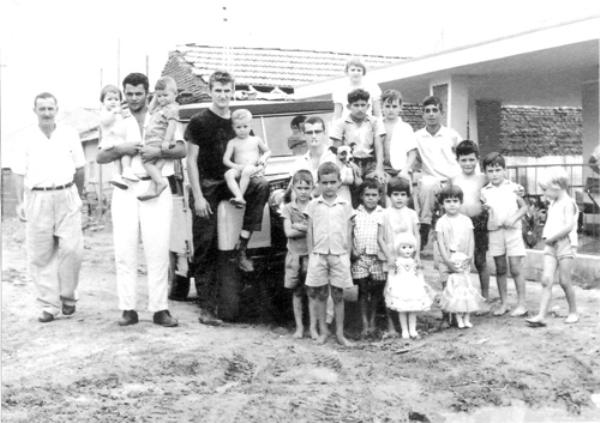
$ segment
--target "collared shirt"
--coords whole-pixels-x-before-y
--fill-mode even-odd
[[[310,202],[306,209],[306,213],[309,217],[313,235],[313,253],[338,255],[347,254],[349,251],[349,230],[353,213],[351,205],[345,200],[338,197],[331,203],[326,202],[322,196],[320,196]]]
[[[462,138],[455,130],[442,125],[435,135],[431,135],[425,127],[415,132],[417,146],[422,163],[422,167],[424,174],[442,179],[450,179],[459,174],[461,170],[458,164],[454,150]]]
[[[300,209],[298,205],[294,200],[290,203],[285,205],[282,209],[281,214],[284,219],[288,219],[292,223],[299,223],[308,224],[308,218],[304,211]],[[299,255],[307,255],[308,253],[307,241],[306,236],[301,237],[288,238],[287,247],[289,252]]]
[[[143,127],[141,130],[136,119],[132,114],[123,119],[123,123],[125,130],[125,141],[130,143],[145,144],[144,140],[145,130],[148,126],[151,120],[151,115],[147,112],[144,117]],[[139,177],[147,176],[147,172],[143,166],[141,155],[139,154],[133,156],[131,162],[131,167],[134,173]],[[167,159],[162,169],[162,176],[171,176],[174,172],[174,167],[173,160],[169,160]],[[175,140],[181,140],[179,124],[175,134]],[[100,143],[99,148],[105,148],[109,146],[104,144],[104,139]]]
[[[476,171],[473,175],[467,176],[461,173],[452,179],[452,184],[461,188],[463,192],[463,201],[460,208],[460,212],[470,217],[474,217],[480,215],[482,212],[481,195],[481,191],[485,183],[485,176]]]
[[[36,187],[49,187],[63,185],[73,181],[74,174],[76,169],[85,166],[85,158],[79,135],[76,130],[70,127],[57,123],[49,139],[37,125],[24,133],[17,147],[14,165],[12,169],[15,174],[24,175],[24,186],[29,189]]]
[[[398,171],[403,170],[406,164],[407,157],[409,152],[417,148],[417,144],[415,134],[411,126],[400,118],[398,120],[394,126],[389,142],[389,146],[384,145],[384,165],[389,165],[394,169]],[[381,125],[385,128],[383,121]]]
[[[519,210],[518,202],[517,202],[519,186],[505,178],[498,186],[488,183],[481,191],[481,200],[489,206],[488,230],[496,230],[505,224],[507,220]],[[521,220],[519,219],[513,228],[521,229]]]
[[[361,204],[357,209],[354,216],[353,237],[354,246],[360,254],[377,255],[380,251],[378,240],[379,227],[383,225],[383,215],[384,211],[382,207],[378,205],[375,209],[370,212]]]
[[[360,159],[374,157],[375,153],[374,143],[376,138],[385,135],[385,129],[374,117],[367,115],[363,121],[359,122],[354,121],[350,116],[336,121],[332,127],[329,135],[330,138],[342,141],[343,145],[350,145],[355,144],[353,151],[353,156]]]

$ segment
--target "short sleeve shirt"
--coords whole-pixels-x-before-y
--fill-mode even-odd
[[[330,138],[342,141],[343,145],[351,146],[354,143],[353,155],[357,158],[364,158],[375,157],[374,144],[376,138],[385,135],[385,129],[383,125],[378,124],[378,120],[373,117],[368,115],[361,123],[355,122],[349,115],[345,118],[337,120],[332,127],[330,133]]]
[[[417,146],[421,160],[424,174],[442,179],[450,179],[459,174],[461,170],[456,158],[454,150],[462,138],[456,131],[443,125],[434,136],[428,132],[425,127],[415,132]]]
[[[470,257],[473,255],[473,251],[469,251],[469,248],[473,246],[468,244],[473,230],[473,225],[471,219],[460,213],[455,216],[449,216],[445,214],[439,218],[436,224],[435,229],[438,239],[443,240],[445,245],[448,247],[451,252],[460,252]]]
[[[179,114],[179,108],[177,104],[173,103],[165,106],[156,108],[151,114],[150,120],[147,127],[145,129],[145,143],[163,142],[165,139],[165,135],[170,121],[173,120],[177,121]]]
[[[481,191],[481,200],[489,206],[488,229],[491,231],[496,230],[506,222],[506,220],[515,214],[519,208],[517,200],[518,196],[519,185],[505,179],[498,187],[489,182]],[[514,227],[520,230],[522,221],[518,220]]]
[[[390,165],[394,169],[400,171],[405,168],[408,153],[417,148],[415,133],[410,125],[398,118],[398,121],[394,127],[391,136],[389,150],[385,147],[384,152],[384,165]],[[383,122],[380,126],[384,127]]]
[[[308,224],[308,218],[305,212],[301,211],[295,202],[291,202],[283,207],[281,213],[282,217],[291,221],[292,224],[297,223]],[[288,238],[287,247],[289,252],[299,255],[307,255],[308,252],[306,236],[302,237]]]
[[[66,184],[73,181],[75,170],[85,165],[85,159],[79,135],[75,129],[58,123],[49,138],[45,135],[37,125],[29,130],[24,132],[17,146],[15,160],[12,169],[15,174],[24,175],[24,186],[29,189],[36,187],[48,187]]]
[[[313,234],[313,253],[338,255],[347,254],[349,250],[349,228],[353,214],[353,210],[350,204],[345,200],[338,197],[331,203],[326,202],[321,195],[310,202],[305,212],[309,216]]]
[[[383,215],[384,211],[381,206],[377,206],[372,212],[368,212],[361,204],[357,209],[354,217],[353,238],[354,245],[360,254],[377,255],[380,250],[378,242],[378,235],[379,227],[383,225]]]
[[[231,123],[231,119],[226,119],[219,116],[207,108],[192,117],[187,127],[185,136],[186,140],[198,146],[199,150],[197,162],[200,179],[223,180],[225,172],[229,169],[223,163],[223,158],[228,141],[236,137]]]
[[[565,226],[567,221],[570,217],[569,214],[574,213],[574,222],[577,222],[577,216],[579,211],[577,206],[573,199],[567,196],[565,198],[553,201],[548,205],[547,217],[545,225],[543,229],[542,236],[544,238],[549,238],[553,236]],[[578,246],[577,224],[575,223],[568,236],[572,246]]]

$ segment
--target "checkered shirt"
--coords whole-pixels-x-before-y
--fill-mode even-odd
[[[357,208],[354,220],[354,227],[353,232],[354,244],[359,254],[377,255],[380,250],[378,243],[378,226],[383,224],[383,209],[381,206],[377,206],[375,210],[370,213],[361,205]]]

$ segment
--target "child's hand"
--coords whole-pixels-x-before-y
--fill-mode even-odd
[[[392,273],[396,273],[397,271],[397,267],[395,261],[392,259],[388,259],[387,262],[388,267],[388,271]]]

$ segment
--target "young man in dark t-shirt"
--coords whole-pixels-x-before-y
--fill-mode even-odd
[[[220,201],[232,197],[224,180],[224,173],[228,170],[222,161],[228,141],[236,137],[232,126],[229,105],[234,92],[234,80],[228,72],[217,71],[209,78],[209,91],[213,103],[206,109],[193,116],[186,130],[185,138],[189,142],[187,162],[188,172],[192,193],[194,255],[193,260],[193,271],[200,304],[204,312],[212,313],[215,309],[217,289],[216,285],[217,241],[217,207]],[[239,243],[239,268],[246,272],[253,271],[253,264],[246,254],[247,245],[252,232],[261,229],[263,210],[269,194],[268,181],[263,177],[253,177],[245,194],[246,206]],[[199,320],[204,321],[202,315]]]

